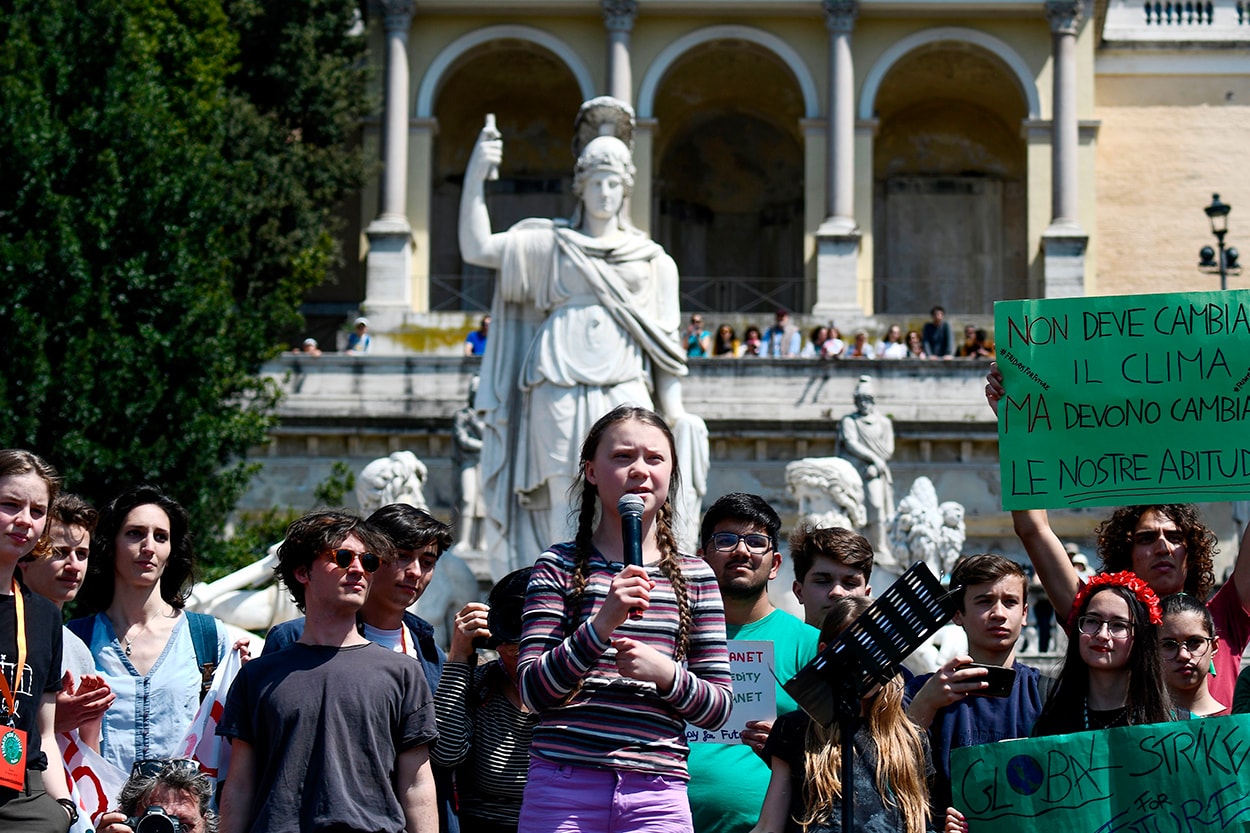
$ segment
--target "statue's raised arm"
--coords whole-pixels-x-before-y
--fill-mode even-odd
[[[501,254],[504,244],[504,235],[493,235],[485,195],[484,183],[502,162],[503,144],[501,136],[496,129],[488,124],[480,133],[471,155],[464,178],[459,220],[459,243],[463,260],[474,265],[490,268],[499,268]]]

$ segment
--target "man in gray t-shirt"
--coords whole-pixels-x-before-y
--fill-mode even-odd
[[[417,662],[368,642],[356,629],[356,618],[381,560],[393,558],[389,540],[365,521],[343,512],[324,512],[308,515],[292,524],[279,551],[278,574],[305,615],[303,636],[289,648],[246,663],[231,689],[218,733],[232,739],[232,760],[221,802],[221,833],[314,833],[326,830],[365,830],[386,833],[433,833],[438,830],[436,796],[427,752],[437,737],[432,693]]]

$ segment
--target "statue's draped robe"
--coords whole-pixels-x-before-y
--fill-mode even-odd
[[[678,337],[681,318],[676,272],[662,248],[635,229],[606,249],[558,221],[530,218],[507,231],[492,309],[492,329],[483,363],[476,405],[484,412],[486,425],[482,457],[482,474],[488,519],[507,536],[493,535],[491,561],[495,570],[529,564],[551,544],[571,538],[567,490],[577,471],[580,444],[597,418],[624,402],[653,408],[652,372],[656,367],[678,377],[688,372]],[[707,459],[697,477],[706,478]],[[705,427],[701,447],[706,449]]]

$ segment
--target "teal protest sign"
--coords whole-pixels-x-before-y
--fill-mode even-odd
[[[957,749],[952,752],[952,793],[955,807],[967,816],[970,833],[999,833],[1006,830],[1051,830],[1066,833],[1212,833],[1250,830],[1250,714],[1054,736],[1050,738],[1001,742]]]
[[[1018,509],[1233,500],[1250,496],[1250,302],[1250,290],[1000,302],[995,304],[996,352],[1007,394],[998,407],[1003,509]]]

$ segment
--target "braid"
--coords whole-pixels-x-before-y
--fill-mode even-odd
[[[587,581],[589,562],[593,549],[592,539],[594,518],[597,499],[597,489],[589,483],[583,483],[581,506],[578,517],[578,527],[575,539],[576,570],[573,575],[573,591],[568,609],[570,614],[566,619],[565,625],[566,637],[570,635],[580,623],[580,614]]]
[[[667,501],[661,506],[656,519],[656,529],[657,543],[661,553],[659,568],[672,584],[678,607],[679,617],[679,626],[674,659],[680,661],[686,657],[689,646],[689,637],[692,626],[692,619],[685,577],[681,567],[679,550],[672,532],[672,524],[673,510],[671,502]]]

